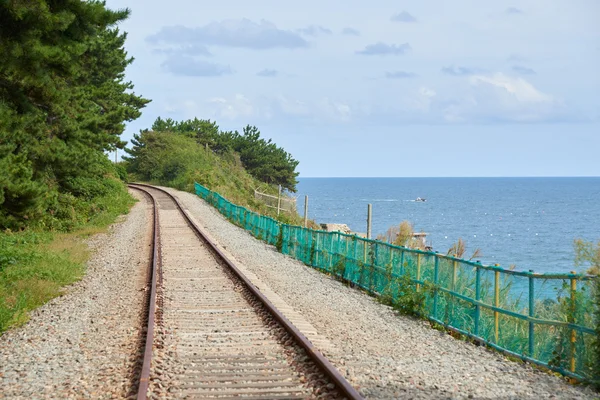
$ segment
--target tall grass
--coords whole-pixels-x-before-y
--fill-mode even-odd
[[[121,214],[127,213],[134,200],[127,192],[122,184],[114,186],[118,189],[94,200],[85,207],[92,211],[86,216],[77,215],[78,222],[71,233],[46,231],[39,228],[16,232],[0,232],[0,334],[10,328],[25,323],[29,317],[29,312],[62,293],[64,286],[73,283],[82,278],[85,272],[85,264],[89,255],[84,239],[93,234],[101,232]]]
[[[283,252],[380,297],[383,302],[392,306],[402,313],[428,318],[518,355],[535,360],[553,369],[568,374],[572,373],[589,380],[596,379],[595,365],[597,354],[591,350],[595,335],[559,325],[561,321],[593,329],[596,325],[593,291],[594,280],[579,280],[576,291],[570,292],[570,279],[549,279],[542,276],[532,278],[534,282],[532,317],[539,319],[559,322],[555,325],[534,323],[533,340],[530,345],[530,322],[489,308],[484,305],[493,306],[525,317],[529,317],[529,277],[510,274],[502,269],[485,268],[479,264],[448,256],[402,248],[343,234],[311,231],[298,227],[282,227],[284,241],[281,245]],[[498,274],[498,293],[495,286],[496,273]]]

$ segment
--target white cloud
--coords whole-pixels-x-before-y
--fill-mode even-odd
[[[194,77],[211,77],[232,74],[233,72],[230,66],[217,64],[203,60],[199,60],[189,56],[176,54],[167,58],[161,65],[164,70],[169,72],[174,75]]]
[[[314,36],[312,37],[323,35],[331,35],[333,32],[329,29],[325,27],[318,25],[310,25],[305,28],[297,29],[297,32],[308,36]]]
[[[322,117],[329,120],[340,121],[349,121],[352,116],[352,110],[350,106],[342,102],[336,101],[325,97],[320,100],[317,104],[318,109],[320,112]]]
[[[389,123],[447,123],[451,124],[462,123],[538,123],[563,120],[567,118],[572,118],[561,100],[538,89],[529,82],[519,77],[512,77],[499,73],[488,75],[477,75],[457,80],[457,85],[450,88],[424,85],[407,92],[399,93],[394,99],[382,98],[372,107],[353,119],[373,121],[377,120]]]
[[[296,116],[307,116],[311,113],[309,105],[307,103],[297,99],[290,99],[285,96],[281,95],[273,99],[274,105],[277,108],[283,113],[287,115]]]
[[[263,19],[258,23],[245,18],[240,20],[225,20],[217,22],[212,22],[206,25],[193,28],[180,25],[164,26],[156,33],[145,38],[148,42],[154,44],[163,43],[180,45],[186,43],[194,45],[215,46],[256,49],[287,48],[298,48],[307,47],[308,43],[297,33],[287,30],[280,29],[274,24]]]
[[[514,122],[533,123],[560,120],[568,116],[562,101],[541,91],[522,78],[497,73],[489,75],[476,75],[460,79],[452,89],[427,85],[419,85],[408,91],[399,93],[394,98],[382,97],[373,101],[352,101],[328,95],[305,98],[284,95],[266,96],[251,96],[239,93],[229,96],[222,96],[201,100],[196,104],[181,104],[181,108],[191,115],[201,115],[207,118],[231,120],[256,123],[269,120],[322,122],[343,123],[349,122],[406,123],[503,123]]]
[[[411,46],[407,43],[404,43],[400,45],[394,44],[387,44],[382,42],[378,42],[373,44],[367,45],[364,49],[354,52],[357,54],[370,56],[377,55],[402,55],[411,50]]]
[[[469,80],[471,89],[467,97],[468,103],[463,98],[462,110],[465,118],[486,121],[535,122],[541,122],[560,119],[566,117],[566,108],[561,100],[543,92],[534,87],[531,83],[520,77],[512,77],[499,73],[491,75],[482,75],[472,76]]]
[[[498,73],[491,76],[487,76],[479,75],[471,77],[470,81],[473,86],[486,85],[490,85],[514,96],[516,100],[520,102],[539,103],[550,103],[554,101],[552,97],[537,90],[532,84],[521,78],[515,78],[507,76],[501,73]]]
[[[431,98],[436,96],[436,92],[432,89],[425,87],[421,87],[419,90],[419,94],[424,97],[429,98]]]
[[[343,122],[349,121],[353,117],[352,106],[343,101],[326,97],[304,100],[283,95],[271,96],[250,97],[239,93],[234,95],[214,97],[197,102],[191,100],[179,102],[178,105],[169,105],[169,110],[175,112],[182,112],[186,115],[201,115],[207,118],[247,121],[251,119],[256,122],[280,119],[289,120],[290,118],[311,121],[320,121]]]
[[[246,117],[252,117],[256,116],[260,113],[258,106],[245,96],[242,94],[236,94],[230,98],[220,97],[215,97],[210,99],[205,102],[205,108],[213,117],[233,120]]]
[[[417,92],[417,94],[407,103],[411,106],[414,107],[417,111],[426,112],[430,111],[431,104],[432,104],[437,94],[433,89],[426,87],[420,87]]]

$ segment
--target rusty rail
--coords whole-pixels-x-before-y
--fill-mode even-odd
[[[310,358],[315,362],[349,400],[364,399],[358,392],[305,336],[302,332],[295,327],[259,290],[215,244],[211,242],[205,234],[194,222],[175,197],[164,189],[140,183],[129,184],[129,187],[142,191],[152,198],[154,211],[154,216],[153,271],[152,287],[148,323],[148,332],[144,357],[144,361],[138,394],[138,400],[143,400],[147,398],[150,371],[156,304],[156,277],[160,264],[158,250],[158,242],[160,235],[158,224],[158,214],[155,200],[151,193],[141,187],[149,188],[162,192],[172,199],[190,227],[211,249],[223,262],[244,284],[254,296],[256,296],[268,311],[295,339],[305,350]]]
[[[156,318],[157,290],[157,281],[160,270],[160,253],[159,245],[160,235],[159,216],[156,201],[150,193],[143,189],[130,185],[129,187],[139,190],[151,199],[153,207],[153,220],[151,254],[152,252],[151,273],[151,287],[150,296],[148,302],[148,318],[144,354],[142,368],[139,382],[137,400],[146,400],[149,384],[154,337],[154,330]]]

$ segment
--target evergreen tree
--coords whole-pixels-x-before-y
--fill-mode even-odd
[[[207,147],[217,154],[224,155],[232,151],[238,153],[243,166],[252,176],[266,183],[278,185],[295,193],[298,174],[295,170],[299,162],[283,149],[277,146],[271,139],[267,140],[263,139],[257,127],[248,125],[243,128],[242,134],[236,131],[221,131],[215,121],[196,119],[178,122],[169,118],[164,120],[159,116],[152,126],[152,132],[171,132],[195,139],[197,143],[203,147]],[[130,172],[139,173],[144,170],[141,166],[148,153],[143,151],[148,141],[157,140],[153,136],[149,135],[141,140],[139,135],[135,135],[132,150],[125,149],[132,156],[128,158]]]
[[[104,179],[112,168],[104,155],[105,151],[124,146],[120,138],[125,122],[139,117],[141,108],[149,101],[128,92],[133,87],[131,83],[123,81],[125,67],[132,62],[123,49],[125,36],[112,26],[128,17],[129,10],[112,11],[106,8],[105,2],[72,0],[36,1],[15,0],[0,3],[0,79],[0,228],[18,228],[47,217],[60,215],[62,207],[72,207],[76,197],[91,198],[107,190]]]

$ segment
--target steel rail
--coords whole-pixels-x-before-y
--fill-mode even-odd
[[[129,187],[140,191],[149,197],[153,206],[153,219],[151,253],[152,253],[151,270],[151,289],[148,304],[148,318],[143,362],[139,381],[137,399],[142,400],[147,399],[147,395],[149,384],[154,338],[154,331],[156,319],[157,289],[157,281],[160,270],[160,246],[158,245],[160,237],[159,214],[155,198],[147,191],[141,188],[132,185],[128,185]]]
[[[218,257],[238,278],[263,305],[267,310],[284,328],[287,332],[293,336],[299,345],[305,350],[312,361],[321,368],[324,373],[329,377],[340,391],[350,400],[364,399],[358,392],[311,342],[306,337],[302,332],[295,327],[239,269],[207,236],[197,225],[183,208],[180,203],[172,194],[165,190],[151,185],[136,183],[128,186],[143,191],[152,197],[154,206],[156,211],[156,201],[150,192],[141,188],[144,187],[159,191],[167,195],[175,204],[190,227],[202,241],[208,244],[210,248]],[[147,340],[144,366],[146,366],[146,356],[148,356],[148,376],[141,375],[140,383],[140,390],[138,394],[138,400],[146,399],[152,350],[152,342]],[[155,212],[155,224],[158,224],[158,212]],[[141,392],[142,384],[145,384],[146,392]],[[154,236],[156,241],[159,236],[157,233],[158,225]],[[153,291],[155,283],[154,277],[157,274],[153,274]],[[158,257],[156,250],[153,256]],[[155,244],[155,248],[160,247]],[[153,260],[153,264],[158,263]],[[150,334],[150,325],[148,330]]]

